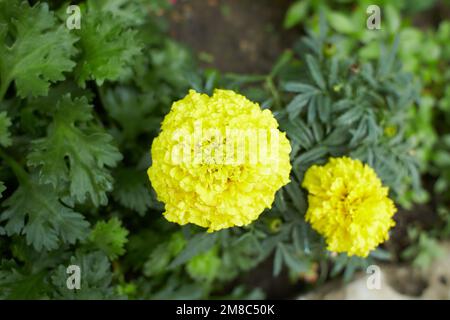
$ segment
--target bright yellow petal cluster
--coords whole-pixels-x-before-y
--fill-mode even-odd
[[[311,223],[312,227],[326,238],[328,250],[335,252],[347,252],[349,256],[355,255],[365,257],[381,243],[388,239],[388,230],[396,224],[392,218],[396,210],[393,201],[388,198],[388,188],[383,186],[373,169],[360,161],[345,157],[340,158],[331,158],[327,164],[323,166],[314,165],[306,171],[302,186],[309,191],[308,199],[309,207],[306,214],[306,220]]]
[[[278,130],[278,124],[270,110],[261,110],[258,104],[230,90],[217,90],[210,96],[190,90],[187,96],[173,104],[170,112],[164,119],[159,136],[154,139],[151,150],[152,164],[148,171],[148,175],[160,201],[165,203],[164,217],[168,220],[182,225],[191,223],[207,228],[210,232],[234,226],[244,226],[258,218],[265,208],[271,208],[276,190],[288,183],[291,168],[289,155],[291,147],[286,135]],[[246,152],[241,162],[218,161],[214,156],[218,150],[224,151],[226,143],[230,141],[230,136],[236,138],[246,132],[255,133],[259,130],[267,131],[271,130],[275,132],[276,140],[271,135],[267,142],[269,148],[272,141],[278,141],[278,147],[274,158],[269,161],[253,161],[251,152]],[[179,147],[187,146],[194,156],[183,161],[178,161],[180,157]],[[196,132],[199,122],[203,131],[202,135],[196,137]],[[195,151],[203,157],[201,162],[195,161]],[[216,131],[220,134],[219,138],[206,131],[210,129]],[[249,151],[254,145],[245,144]],[[225,152],[225,161],[231,156]]]

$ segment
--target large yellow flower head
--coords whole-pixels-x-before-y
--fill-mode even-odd
[[[164,119],[159,136],[154,139],[151,150],[152,164],[148,171],[150,180],[159,200],[165,203],[164,217],[168,220],[182,225],[191,223],[207,228],[210,232],[234,226],[244,226],[255,220],[266,208],[271,208],[276,190],[289,182],[289,175],[291,168],[289,155],[291,148],[285,134],[278,130],[278,124],[270,110],[261,110],[259,105],[230,90],[216,90],[211,97],[191,90],[187,96],[173,104],[170,112]]]
[[[347,157],[331,158],[327,164],[323,166],[314,165],[306,171],[302,186],[309,191],[308,200],[309,205],[306,215],[306,220],[311,223],[312,227],[326,238],[328,250],[335,252],[347,252],[349,256],[355,255],[365,257],[381,243],[388,239],[388,230],[396,224],[392,218],[396,210],[393,201],[388,198],[388,188],[384,187],[372,168],[358,160],[354,160]]]

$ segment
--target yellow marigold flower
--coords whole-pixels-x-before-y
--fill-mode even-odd
[[[307,170],[302,184],[309,192],[308,199],[309,207],[306,214],[306,220],[311,223],[312,227],[325,237],[328,250],[335,252],[347,252],[349,256],[355,255],[365,257],[381,243],[388,239],[388,230],[396,224],[392,218],[396,210],[393,201],[388,198],[388,188],[383,186],[373,169],[360,161],[345,157],[340,158],[331,158],[327,164],[323,166],[314,165]]]
[[[154,139],[151,150],[152,165],[148,170],[148,175],[160,201],[165,203],[165,219],[182,225],[191,223],[207,228],[210,232],[234,226],[244,226],[258,218],[265,208],[271,208],[276,190],[289,182],[289,175],[291,168],[289,156],[291,147],[286,135],[278,130],[278,124],[270,110],[261,110],[258,104],[230,90],[216,90],[211,97],[191,90],[187,96],[173,104],[170,113],[166,115],[161,127],[161,133]]]

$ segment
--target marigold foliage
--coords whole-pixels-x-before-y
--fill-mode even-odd
[[[125,253],[125,249],[124,247],[127,242],[128,230],[123,227],[121,222],[116,216],[108,221],[101,221],[97,222],[95,226],[91,232],[89,239],[93,246],[97,248],[105,253],[109,259],[114,260]]]
[[[236,164],[218,163],[206,155],[206,149],[212,146],[214,150],[225,146],[226,129],[250,130],[255,129],[277,129],[278,123],[269,110],[261,110],[259,105],[230,90],[216,90],[211,97],[191,90],[185,98],[174,103],[170,112],[164,119],[160,135],[154,139],[151,152],[153,164],[148,170],[148,174],[159,200],[165,203],[165,216],[168,220],[183,225],[191,223],[207,228],[210,232],[234,226],[244,226],[258,218],[265,208],[270,208],[277,190],[289,182],[290,165],[289,156],[291,148],[285,134],[277,130],[279,146],[275,161],[265,163],[258,161],[253,163],[247,151],[243,163]],[[174,162],[171,156],[175,146],[180,143],[177,132],[183,132],[194,136],[196,123],[200,119],[204,132],[208,129],[218,129],[222,138],[215,139],[205,134],[201,136],[200,149],[206,160],[200,163],[193,161]]]
[[[76,52],[74,45],[76,39],[63,24],[58,23],[54,13],[50,11],[47,3],[39,3],[31,7],[27,2],[1,0],[0,5],[0,99],[2,98],[11,82],[15,83],[17,90],[17,95],[21,97],[47,95],[50,83],[66,79],[64,73],[72,70],[76,63],[70,59]]]
[[[112,190],[112,178],[107,167],[113,167],[123,158],[117,148],[112,142],[113,138],[100,128],[81,129],[75,125],[79,123],[88,123],[93,120],[92,106],[88,104],[86,98],[71,99],[70,95],[65,95],[58,102],[55,109],[52,122],[48,127],[47,137],[34,140],[32,152],[28,156],[28,164],[39,169],[39,178],[41,183],[48,183],[58,187],[68,183],[70,195],[79,203],[83,203],[89,198],[95,206],[107,204],[108,199],[105,192]]]
[[[119,10],[114,10],[114,5],[111,0],[109,2],[87,1],[87,10],[84,14],[83,27],[78,30],[79,40],[77,44],[81,53],[80,61],[75,70],[75,74],[78,82],[81,86],[85,86],[86,81],[95,79],[100,86],[106,80],[116,80],[126,73],[126,67],[128,67],[136,56],[140,53],[142,46],[137,39],[137,31],[126,28],[130,22],[126,19],[118,14]],[[104,23],[104,21],[109,21],[109,23]]]
[[[8,147],[11,143],[11,139],[10,134],[8,130],[11,125],[11,121],[8,117],[6,113],[7,112],[0,112],[0,146]]]
[[[309,192],[308,198],[309,206],[305,218],[312,226],[316,230],[326,238],[328,250],[335,252],[347,252],[349,256],[355,255],[365,257],[381,243],[388,239],[388,230],[395,225],[392,217],[396,211],[393,201],[388,198],[388,188],[383,186],[373,169],[360,161],[345,157],[340,158],[331,158],[327,164],[323,166],[314,165],[307,170],[302,184]]]
[[[415,129],[430,121],[433,102],[417,107],[420,88],[409,74],[404,73],[392,50],[387,50],[378,57],[380,63],[370,63],[353,49],[344,52],[341,47],[350,41],[322,28],[317,35],[312,33],[282,55],[267,76],[223,74],[213,70],[200,71],[188,50],[167,36],[167,10],[170,6],[167,0],[76,0],[81,10],[81,29],[69,30],[66,26],[68,2],[52,0],[30,1],[0,0],[0,198],[0,299],[205,299],[219,296],[236,278],[273,256],[274,276],[288,270],[291,276],[308,273],[318,265],[332,265],[330,272],[320,267],[324,277],[342,275],[348,281],[355,270],[364,269],[376,259],[386,259],[387,252],[376,250],[366,259],[344,254],[326,256],[324,238],[305,219],[308,203],[301,185],[307,169],[332,157],[348,156],[367,163],[390,190],[390,196],[401,205],[412,201],[420,188],[420,140],[432,145],[429,132]],[[201,119],[204,128],[274,129],[282,144],[275,163],[237,166],[208,163],[201,165],[175,165],[163,156],[174,143],[169,137],[179,128],[191,133],[196,120]],[[192,225],[181,226],[165,221],[163,204],[157,201],[146,174],[151,162],[148,150],[166,115],[161,133],[153,145],[153,186],[166,207],[166,216],[179,223],[200,222],[210,229],[246,224],[259,217],[249,228],[235,228],[207,233]],[[69,264],[81,267],[81,290],[68,290],[67,284]],[[233,299],[260,298],[262,294],[239,285],[227,297]],[[227,88],[242,92],[249,100],[230,91],[219,90],[211,97],[193,92],[170,109],[171,104],[185,95],[189,88],[212,95],[214,88]],[[425,258],[416,252],[431,248],[431,242],[422,239],[411,251],[419,262]],[[213,142],[207,139],[199,145],[205,158]],[[435,155],[443,171],[448,165],[446,154]],[[447,99],[438,105],[448,110]],[[378,215],[368,216],[374,225]],[[440,36],[445,43],[447,31]],[[367,45],[381,45],[376,40]]]
[[[89,224],[80,213],[67,206],[63,205],[53,193],[50,185],[40,185],[36,183],[35,179],[30,179],[16,190],[11,197],[6,200],[3,204],[7,209],[3,211],[0,217],[1,222],[7,221],[4,227],[7,235],[26,235],[27,244],[32,246],[37,250],[45,249],[50,250],[56,249],[61,243],[73,244],[78,240],[85,238]]]

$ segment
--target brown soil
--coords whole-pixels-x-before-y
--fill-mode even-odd
[[[182,1],[178,0],[171,14],[171,33],[174,38],[185,44],[196,52],[204,67],[212,67],[224,72],[255,73],[265,73],[269,71],[274,62],[285,48],[289,48],[295,38],[295,33],[283,30],[282,24],[286,9],[292,1],[287,0],[196,0]]]

